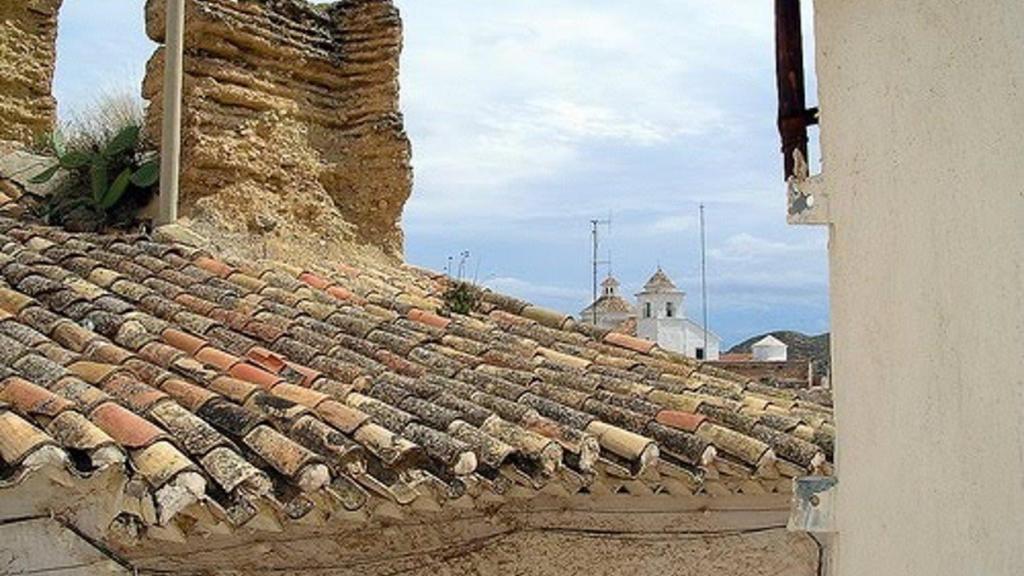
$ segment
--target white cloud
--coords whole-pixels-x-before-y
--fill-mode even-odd
[[[827,249],[823,237],[796,243],[768,240],[744,232],[729,237],[720,247],[710,250],[709,254],[712,258],[725,262],[740,262],[763,261],[768,259],[795,258],[812,254],[820,255]]]
[[[563,286],[533,282],[513,277],[506,276],[488,279],[481,284],[497,292],[512,295],[531,302],[546,301],[559,301],[565,306],[561,309],[569,310],[573,314],[572,307],[589,301],[590,297],[589,291],[581,288],[567,288]]]
[[[688,215],[677,214],[662,217],[656,220],[650,227],[651,233],[656,235],[667,234],[672,234],[692,230],[696,224],[696,217],[692,215]]]
[[[556,3],[533,1],[480,5],[444,1],[437,3],[402,3],[407,33],[403,72],[403,104],[413,140],[418,187],[409,212],[427,219],[458,213],[491,220],[495,201],[508,201],[509,190],[559,180],[564,174],[606,169],[585,151],[593,147],[644,148],[669,145],[679,139],[730,128],[712,94],[684,88],[700,85],[699,38],[692,38],[670,17],[682,15],[679,5],[652,1],[649,10],[637,10],[636,5],[574,1]],[[502,215],[515,215],[538,207],[538,196],[512,194],[514,200]]]

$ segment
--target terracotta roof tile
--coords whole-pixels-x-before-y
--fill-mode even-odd
[[[93,410],[89,415],[89,419],[121,445],[131,449],[146,448],[157,440],[166,436],[164,432],[143,418],[121,406],[112,402],[105,402]]]
[[[53,439],[13,412],[0,410],[0,461],[12,466],[16,466],[41,447],[55,444]]]
[[[114,374],[107,379],[102,385],[103,390],[127,406],[136,413],[145,413],[156,403],[168,398],[167,394],[140,381],[131,375],[123,371]]]
[[[443,330],[451,324],[451,320],[430,312],[416,308],[412,308],[407,315],[409,319],[418,322]]]
[[[175,348],[184,352],[189,355],[195,356],[198,351],[208,344],[204,339],[196,337],[185,332],[172,328],[167,328],[162,334],[164,341]]]
[[[252,396],[263,389],[262,387],[247,381],[235,378],[227,377],[217,377],[210,384],[210,390],[229,398],[238,403],[243,404]]]
[[[257,366],[244,362],[233,364],[229,372],[233,377],[249,382],[267,390],[271,389],[276,385],[285,381],[282,378]]]
[[[166,393],[187,409],[193,412],[198,412],[201,407],[207,402],[218,396],[216,393],[212,392],[205,388],[200,387],[178,378],[170,378],[165,380],[161,384],[161,390]]]
[[[62,413],[53,419],[46,427],[47,432],[62,446],[78,451],[91,452],[106,448],[115,448],[114,452],[107,455],[107,462],[94,462],[95,465],[109,464],[122,462],[124,458],[121,447],[116,444],[115,440],[78,412],[69,410]]]
[[[240,358],[211,346],[207,346],[202,348],[195,354],[195,358],[206,365],[214,367],[224,372],[230,372],[232,367],[241,362]]]
[[[701,366],[646,341],[575,324],[567,315],[485,290],[480,314],[438,316],[448,279],[408,268],[371,267],[338,275],[335,264],[308,272],[289,265],[247,261],[235,267],[181,245],[154,242],[135,236],[75,235],[0,217],[0,230],[5,230],[0,266],[0,403],[50,440],[45,450],[91,452],[73,464],[85,470],[131,456],[130,483],[155,492],[157,505],[145,518],[165,523],[203,497],[209,512],[194,512],[175,529],[184,531],[204,513],[229,524],[273,516],[273,523],[331,517],[331,505],[353,510],[378,497],[405,505],[418,498],[476,497],[511,483],[530,491],[554,484],[561,490],[577,491],[593,482],[638,482],[660,491],[659,460],[680,474],[693,474],[692,489],[718,493],[785,473],[825,469],[835,438],[830,409]]]
[[[73,404],[69,401],[54,394],[46,389],[17,377],[13,377],[0,382],[0,402],[8,404],[20,413],[32,416],[38,415],[53,418],[62,412],[73,408]]]
[[[182,473],[195,470],[195,466],[189,459],[170,443],[165,441],[159,441],[146,446],[142,449],[132,453],[132,462],[144,477],[156,488],[160,488]]]
[[[223,278],[227,278],[232,275],[234,269],[225,263],[205,257],[201,257],[195,260],[195,265],[210,273]]]
[[[98,386],[120,367],[114,365],[84,361],[74,363],[68,367],[68,371],[78,377],[87,382]]]
[[[655,416],[658,423],[692,433],[696,431],[706,420],[705,416],[698,414],[669,410],[662,410]]]
[[[603,338],[604,342],[622,347],[634,351],[642,353],[648,353],[654,348],[655,343],[650,341],[641,339],[616,332],[610,332]]]

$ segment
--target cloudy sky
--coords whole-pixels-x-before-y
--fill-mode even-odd
[[[706,204],[710,325],[729,344],[770,329],[793,329],[815,333],[828,330],[826,235],[824,229],[787,227],[775,117],[772,3],[766,0],[503,0],[398,0],[405,22],[406,40],[402,74],[402,105],[414,150],[415,190],[404,217],[409,261],[438,269],[467,250],[466,274],[500,290],[574,314],[590,299],[590,219],[612,219],[611,229],[602,227],[602,253],[629,294],[636,291],[659,264],[688,292],[688,314],[700,319],[698,205]],[[65,0],[61,23],[56,91],[63,116],[85,107],[100,92],[136,91],[152,46],[142,32],[141,8],[129,11],[126,0]]]

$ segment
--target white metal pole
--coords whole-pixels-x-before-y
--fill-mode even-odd
[[[706,244],[705,221],[705,208],[702,202],[699,209],[700,213],[701,258],[701,280],[702,300],[704,361],[709,359],[708,340],[708,312],[707,293],[706,270]]]
[[[185,17],[185,0],[167,0],[166,7],[165,60],[163,101],[160,195],[157,225],[164,225],[176,222],[178,215],[179,184],[181,149],[181,113],[183,74],[184,33]]]

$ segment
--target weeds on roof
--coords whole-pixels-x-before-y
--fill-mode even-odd
[[[477,310],[481,296],[479,288],[467,282],[461,281],[451,280],[450,284],[443,296],[444,304],[444,308],[446,312],[464,315],[468,315]]]
[[[38,209],[39,215],[49,223],[80,231],[94,231],[106,227],[126,227],[134,224],[140,211],[152,198],[159,180],[159,164],[152,146],[143,133],[143,111],[141,105],[126,97],[113,96],[103,99],[86,114],[78,116],[63,129],[50,133],[40,151],[56,158],[54,165],[30,179],[35,184],[47,183],[60,174],[62,178]]]

